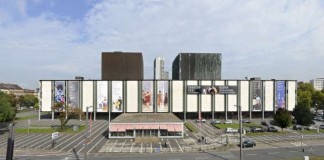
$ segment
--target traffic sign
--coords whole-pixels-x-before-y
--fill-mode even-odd
[[[52,135],[52,140],[54,140],[54,139],[58,138],[59,134],[59,132],[53,132]]]

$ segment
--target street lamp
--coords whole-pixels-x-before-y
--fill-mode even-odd
[[[242,113],[241,106],[237,105],[234,105],[238,108],[239,116],[239,126],[240,130],[239,128],[240,140],[240,160],[243,160],[243,156],[242,145],[242,131],[243,133],[242,124]]]

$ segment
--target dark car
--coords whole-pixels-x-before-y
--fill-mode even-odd
[[[255,147],[256,145],[256,143],[254,141],[250,140],[244,140],[242,143],[242,148],[251,147]]]
[[[278,131],[275,127],[271,126],[270,125],[267,129],[268,132],[278,132]]]
[[[211,121],[210,125],[211,123],[212,125],[215,124],[221,124],[223,122],[219,120],[213,120],[215,121]]]
[[[251,121],[247,119],[243,119],[242,122],[243,123],[251,123]]]
[[[319,126],[319,129],[324,129],[324,125],[323,124]]]
[[[267,121],[261,121],[261,124],[265,126],[271,126],[271,124]]]
[[[293,129],[296,130],[302,130],[304,128],[300,125],[297,124],[293,126]]]

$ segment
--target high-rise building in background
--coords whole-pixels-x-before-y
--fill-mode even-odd
[[[221,78],[221,57],[222,59],[221,53],[180,53],[178,55],[173,62],[172,67],[172,79],[175,80],[208,80],[206,79],[213,80],[220,80]]]
[[[313,86],[315,90],[320,90],[324,89],[324,78],[317,78],[310,81],[310,82]]]
[[[120,52],[114,51],[116,52],[102,52],[102,69],[101,73],[102,77],[102,80],[143,80],[143,58],[142,53],[138,52]]]
[[[165,71],[164,63],[165,65],[164,58],[162,57],[156,57],[154,61],[154,78],[155,80],[159,80],[168,79],[169,75],[168,77],[168,73],[169,72]]]

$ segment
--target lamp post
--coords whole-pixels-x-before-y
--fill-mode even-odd
[[[240,140],[240,160],[243,160],[243,156],[242,145],[242,131],[243,133],[242,124],[242,113],[241,106],[237,105],[234,105],[238,108],[239,116],[239,126],[240,130],[239,128]]]

